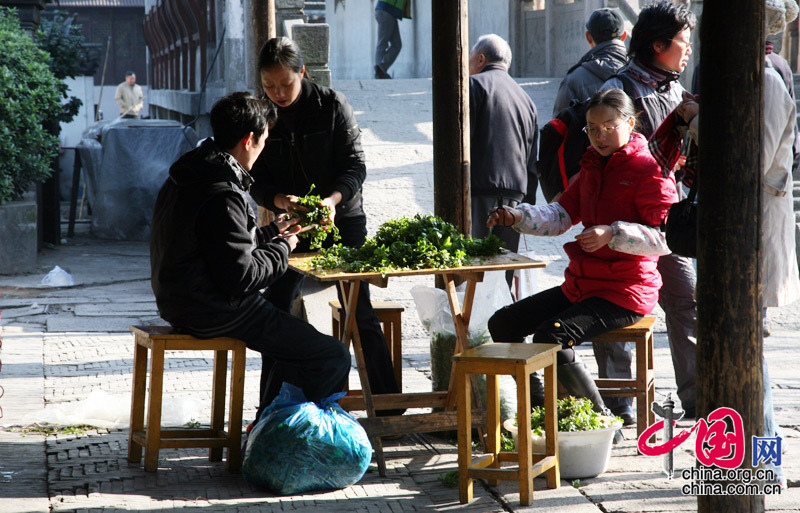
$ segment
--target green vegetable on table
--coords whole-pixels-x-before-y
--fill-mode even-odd
[[[385,272],[393,270],[411,270],[433,268],[451,268],[463,266],[469,262],[472,257],[484,257],[499,254],[503,243],[493,234],[484,239],[472,239],[461,234],[456,227],[436,216],[419,214],[413,217],[403,217],[390,220],[382,224],[375,236],[369,239],[359,248],[348,247],[338,244],[322,251],[311,262],[311,266],[316,269],[341,269],[347,272]]]
[[[605,416],[593,410],[593,402],[587,398],[578,398],[570,396],[557,400],[558,432],[567,432],[587,431],[608,428],[618,422],[623,423],[621,418],[613,416]],[[537,406],[532,409],[531,418],[531,428],[534,434],[542,437],[545,432],[545,408]]]
[[[301,197],[296,201],[299,205],[308,209],[308,211],[302,211],[296,210],[293,215],[300,219],[298,224],[302,227],[313,226],[310,230],[302,232],[297,236],[310,239],[310,249],[315,250],[321,248],[325,240],[331,235],[334,241],[341,240],[338,227],[331,223],[326,223],[333,211],[327,206],[322,203],[322,198],[318,195],[311,194],[315,186],[312,184],[307,195]]]

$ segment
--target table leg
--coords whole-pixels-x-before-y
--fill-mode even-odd
[[[469,323],[477,281],[482,280],[482,273],[476,273],[467,276],[467,283],[464,297],[463,310],[459,303],[455,285],[455,275],[449,274],[444,274],[445,288],[450,306],[456,332],[456,343],[454,354],[462,352],[469,347],[468,335]],[[450,378],[448,389],[447,409],[451,410],[455,407],[456,399],[456,394],[454,393],[455,363],[452,363]],[[481,401],[474,377],[471,377],[474,404],[476,408],[481,409]]]
[[[376,418],[375,410],[359,333],[355,315],[360,285],[360,280],[348,281],[343,281],[338,282],[345,304],[343,304],[344,326],[342,341],[346,345],[352,339],[355,358],[368,418]],[[378,465],[379,473],[382,477],[386,477],[386,465],[382,447],[382,442],[380,436],[369,436],[371,441]]]

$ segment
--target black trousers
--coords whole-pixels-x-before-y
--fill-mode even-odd
[[[643,316],[601,298],[593,297],[573,303],[566,297],[560,287],[554,287],[506,306],[494,313],[487,324],[494,342],[523,342],[525,336],[533,334],[533,343],[559,344],[562,348],[557,355],[557,363],[561,365],[575,361],[576,355],[570,345],[577,345],[603,333],[638,322]]]
[[[386,343],[380,323],[371,305],[369,287],[367,283],[361,282],[355,314],[366,364],[368,377],[372,393],[400,393],[395,377],[390,353]],[[291,307],[302,288],[304,278],[302,274],[289,270],[267,290],[268,299],[276,308],[290,313]],[[347,246],[358,247],[364,244],[366,236],[366,218],[362,217],[335,219],[342,238],[341,243]],[[274,362],[268,357],[262,356],[262,391],[266,390],[268,373]],[[302,239],[295,252],[308,252],[308,242]],[[341,291],[337,288],[340,304],[346,304],[346,298],[341,297]],[[332,243],[329,238],[324,245],[329,247]],[[270,390],[266,392],[267,396],[271,394]]]
[[[231,331],[228,336],[242,340],[246,343],[247,347],[261,353],[263,359],[272,363],[266,371],[262,368],[261,399],[256,420],[267,405],[277,396],[284,381],[300,387],[308,400],[317,402],[323,398],[342,390],[347,382],[350,369],[350,355],[347,349],[339,340],[319,332],[306,322],[280,310],[265,300],[264,306],[241,326]]]

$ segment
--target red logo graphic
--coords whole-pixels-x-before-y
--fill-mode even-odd
[[[660,420],[646,429],[638,439],[638,447],[640,452],[647,456],[660,456],[670,452],[682,444],[693,432],[697,431],[695,451],[698,461],[703,465],[708,466],[715,465],[721,468],[731,469],[738,468],[743,462],[745,454],[745,442],[742,418],[738,412],[730,408],[722,407],[710,413],[707,419],[700,419],[689,429],[685,429],[669,440],[660,445],[648,445],[648,439],[664,428],[664,419]],[[676,421],[672,421],[673,427]]]

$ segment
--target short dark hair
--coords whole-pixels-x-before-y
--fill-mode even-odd
[[[601,106],[605,106],[610,108],[616,112],[620,118],[626,119],[632,117],[636,120],[636,113],[634,104],[630,97],[621,89],[606,89],[596,92],[590,99],[586,108],[587,113],[594,107]]]
[[[675,4],[668,0],[662,0],[648,6],[640,12],[638,20],[632,29],[629,53],[630,58],[636,58],[645,65],[651,65],[655,55],[653,44],[658,41],[664,42],[668,48],[672,43],[671,39],[679,32],[687,28],[693,30],[696,24],[696,16],[684,5]]]
[[[269,39],[262,47],[259,53],[258,62],[258,70],[268,70],[279,66],[291,69],[296,73],[300,73],[304,64],[302,54],[298,45],[291,39],[283,37]]]
[[[125,77],[127,78],[129,76],[135,76],[135,72],[133,71],[128,70],[127,72],[126,70]]]
[[[258,99],[248,92],[234,92],[217,101],[213,106],[210,112],[210,122],[215,142],[220,149],[227,151],[232,149],[247,135],[252,131],[256,140],[260,139],[268,127],[273,126],[277,119],[277,112],[275,108],[270,102]]]

